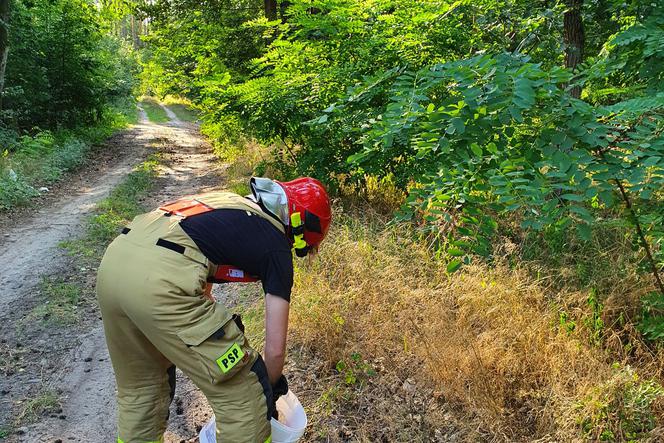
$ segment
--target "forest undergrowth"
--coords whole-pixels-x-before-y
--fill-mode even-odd
[[[384,435],[385,430],[397,433],[405,424],[390,422],[402,405],[392,397],[409,378],[421,390],[430,391],[459,408],[471,442],[481,436],[488,439],[525,440],[547,437],[566,442],[583,435],[591,440],[608,439],[627,440],[646,436],[662,418],[661,353],[654,354],[637,339],[629,344],[638,348],[630,353],[621,348],[610,354],[594,344],[596,313],[585,304],[587,295],[573,288],[551,295],[545,282],[532,277],[526,270],[500,265],[495,267],[473,266],[456,275],[448,277],[445,266],[411,240],[406,229],[379,227],[381,223],[357,216],[361,208],[337,217],[337,228],[315,264],[299,272],[293,306],[294,337],[315,355],[325,359],[327,369],[338,372],[338,382],[353,395],[373,397],[391,412],[365,422],[373,429],[357,431],[368,436]],[[370,385],[361,386],[372,368],[380,379],[396,381],[396,387],[373,381]],[[336,407],[352,407],[354,402],[340,401]],[[443,428],[445,422],[429,422],[431,428]],[[562,310],[570,311],[564,322],[559,320]],[[602,339],[615,340],[610,331],[605,338],[602,331]],[[571,330],[567,327],[572,321],[580,325]],[[356,372],[349,380],[347,371]],[[419,435],[425,441],[431,436]],[[472,436],[473,429],[481,434]]]
[[[298,268],[294,295],[291,357],[313,419],[309,437],[342,441],[447,441],[455,435],[470,441],[657,441],[663,438],[664,241],[662,193],[664,178],[663,8],[656,2],[566,0],[561,2],[409,0],[315,1],[265,2],[265,12],[248,8],[231,12],[211,5],[162,2],[136,7],[137,13],[152,20],[141,77],[145,89],[158,96],[184,96],[200,110],[204,133],[214,142],[221,157],[236,163],[228,172],[284,179],[308,175],[322,180],[336,197],[334,226],[317,259]],[[234,180],[231,188],[243,194],[248,190],[242,180]]]
[[[577,239],[573,233],[538,244],[526,236],[518,245],[506,237],[496,248],[496,262],[469,265],[450,275],[446,263],[408,223],[393,223],[388,208],[399,200],[399,191],[386,183],[375,185],[364,197],[350,196],[336,198],[333,226],[319,254],[312,260],[297,261],[292,308],[290,357],[303,387],[312,423],[309,436],[334,441],[431,441],[453,436],[464,441],[626,441],[664,438],[664,351],[645,340],[626,315],[633,303],[649,291],[649,280],[632,269],[625,258],[633,254],[630,241],[619,242],[604,256],[585,255],[581,267],[577,255],[565,252]],[[272,150],[238,135],[234,149],[218,152],[229,161],[229,187],[243,194],[246,179],[257,169],[272,177],[280,172],[263,167]],[[599,239],[621,236],[615,229],[595,233]],[[589,281],[603,289],[601,301]]]
[[[68,129],[42,130],[37,129],[35,133],[20,135],[12,130],[1,132],[3,149],[0,153],[0,210],[8,210],[14,207],[28,204],[30,200],[49,190],[50,186],[63,178],[66,173],[82,166],[96,145],[106,140],[114,133],[137,121],[137,112],[133,98],[128,98],[113,106],[105,109],[100,120],[95,124]]]
[[[568,246],[576,241],[575,234],[538,243],[526,236],[517,244],[505,237],[496,247],[496,262],[470,265],[450,275],[444,262],[409,224],[391,222],[389,207],[400,199],[398,190],[386,183],[374,185],[362,195],[336,198],[332,230],[315,259],[298,261],[292,302],[290,358],[300,370],[293,376],[310,377],[306,388],[313,438],[328,438],[332,441],[361,440],[432,441],[458,434],[465,441],[623,441],[664,439],[664,350],[644,340],[626,313],[649,289],[650,279],[634,271],[626,257],[633,253],[632,247],[615,228],[596,233],[598,241],[613,242],[606,255],[569,253]],[[272,150],[238,135],[234,147],[217,153],[229,161],[229,188],[243,194],[247,178],[258,169],[269,176],[280,174],[263,163]],[[604,295],[600,301],[594,288],[601,288]]]
[[[82,0],[29,1],[11,0],[0,6],[0,66],[0,212],[28,202],[43,192],[68,171],[83,165],[93,146],[105,140],[116,131],[137,120],[134,92],[139,65],[137,56],[130,43],[110,31],[118,21],[100,4]]]

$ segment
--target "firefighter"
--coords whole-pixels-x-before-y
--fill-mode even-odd
[[[174,395],[176,366],[189,377],[205,395],[215,414],[217,442],[270,442],[270,420],[275,414],[276,395],[287,392],[287,384],[282,372],[285,355],[290,295],[293,282],[292,249],[301,257],[316,251],[327,232],[331,221],[331,210],[328,195],[320,182],[311,178],[300,178],[286,183],[263,178],[252,178],[250,184],[252,195],[245,197],[226,192],[214,192],[176,201],[136,217],[108,247],[98,270],[97,290],[106,338],[117,382],[118,422],[118,443],[161,442],[167,425],[169,407]],[[249,346],[240,318],[209,296],[211,283],[261,280],[265,296],[265,337],[264,357]]]

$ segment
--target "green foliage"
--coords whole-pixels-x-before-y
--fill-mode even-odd
[[[590,340],[593,345],[599,346],[602,342],[604,330],[604,323],[602,319],[603,304],[599,301],[596,289],[592,288],[588,297],[587,302],[590,309],[590,316],[584,319],[584,323],[591,335]]]
[[[635,196],[647,201],[664,183],[662,157],[664,142],[660,135],[664,125],[664,93],[650,98],[629,100],[607,107],[590,108],[586,103],[570,98],[561,86],[570,80],[569,74],[559,67],[546,70],[522,57],[504,54],[483,56],[433,66],[418,71],[394,70],[350,90],[344,100],[332,106],[314,124],[326,133],[342,132],[363,143],[348,159],[350,166],[344,172],[378,174],[388,171],[405,180],[414,180],[419,184],[409,193],[407,214],[417,213],[432,224],[453,222],[464,240],[476,240],[465,247],[484,256],[490,251],[481,241],[493,233],[486,209],[494,213],[520,212],[524,229],[542,229],[550,225],[565,229],[573,223],[582,237],[589,237],[587,226],[595,221],[592,204],[595,198],[604,209],[614,207],[615,179],[620,180]],[[367,102],[384,93],[391,98],[384,106],[366,113]],[[316,168],[322,172],[330,164],[323,156]]]
[[[47,185],[61,178],[64,172],[80,166],[89,149],[89,145],[72,134],[64,131],[55,134],[45,130],[33,136],[24,136],[17,140],[12,156],[6,151],[0,178],[3,185],[0,189],[0,208],[5,209],[25,203],[31,198],[39,194],[35,189],[41,186]]]
[[[638,325],[641,332],[649,339],[655,341],[660,340],[664,340],[664,295],[657,292],[652,292],[643,298],[642,317]]]
[[[129,96],[135,86],[134,75],[138,66],[130,51],[114,38],[107,36],[101,31],[99,11],[93,2],[86,0],[29,1],[25,0],[12,0],[9,39],[10,47],[0,121],[5,126],[19,129],[71,127],[101,121],[106,105],[111,102]]]
[[[345,384],[353,386],[357,384],[361,386],[365,384],[369,378],[375,376],[377,373],[370,365],[363,360],[360,353],[355,352],[350,355],[349,361],[341,360],[335,366],[336,371],[343,377]]]
[[[585,400],[576,405],[580,415],[579,423],[586,438],[593,441],[637,441],[646,437],[649,431],[656,427],[656,419],[652,410],[653,404],[664,397],[664,390],[655,380],[641,380],[632,368],[615,365],[615,374],[607,383],[594,389]]]
[[[0,209],[6,209],[26,203],[29,199],[39,195],[38,191],[27,183],[26,183],[24,178],[19,176],[11,169],[3,169],[0,173]]]
[[[179,96],[192,97],[201,94],[213,94],[229,75],[229,70],[238,75],[245,76],[251,71],[250,62],[253,58],[259,56],[262,45],[261,33],[244,24],[260,15],[260,10],[254,2],[247,0],[242,0],[229,4],[191,2],[187,0],[178,0],[171,2],[146,2],[138,8],[139,13],[151,17],[151,33],[143,38],[150,45],[145,54],[142,76],[144,92],[162,97],[168,94]]]
[[[93,2],[86,0],[29,1],[25,0],[12,0],[9,27],[9,54],[0,111],[0,210],[23,204],[39,194],[37,189],[61,179],[65,172],[81,166],[91,145],[99,142],[116,130],[136,120],[135,105],[130,97],[136,85],[134,78],[138,67],[134,54],[118,40],[105,34],[102,30],[100,11]]]
[[[118,102],[123,112],[129,113],[129,117],[113,108],[105,108],[98,124],[72,130],[40,131],[31,136],[27,135],[19,137],[15,132],[9,131],[5,132],[7,142],[5,151],[0,155],[0,211],[29,203],[30,199],[39,195],[38,189],[43,186],[48,186],[61,179],[65,173],[81,166],[93,145],[102,141],[136,117],[135,105],[130,101]]]
[[[610,265],[596,272],[579,251],[597,256],[607,244],[596,236],[610,225],[614,236],[631,236],[640,253],[626,259],[632,267],[644,271],[663,268],[664,108],[663,54],[664,16],[654,3],[606,1],[585,3],[581,14],[587,29],[585,62],[573,72],[564,68],[563,3],[511,1],[293,0],[280,21],[268,22],[256,11],[230,17],[224,8],[181,1],[157,3],[143,9],[155,20],[144,62],[145,85],[156,92],[186,95],[202,111],[206,131],[226,153],[233,150],[235,133],[241,130],[276,149],[272,164],[260,162],[260,172],[277,169],[284,178],[305,174],[319,177],[335,190],[352,188],[365,195],[369,178],[379,182],[388,177],[408,195],[396,218],[413,222],[454,273],[477,255],[493,261],[493,241],[504,220],[516,221],[519,229],[511,234],[555,238],[577,237],[563,244],[575,247],[578,281],[599,289],[596,280]],[[244,56],[234,50],[252,30],[251,49]],[[654,263],[643,259],[644,239],[652,251]],[[573,98],[568,91],[573,86],[581,86],[583,100]],[[601,310],[600,294],[592,307]]]
[[[640,22],[634,24],[616,35],[605,44],[605,51],[610,52],[612,56],[596,67],[591,74],[592,79],[606,78],[609,86],[617,81],[623,84],[630,82],[637,82],[632,87],[644,89],[646,93],[656,93],[661,92],[661,85],[664,80],[664,22],[664,11],[660,9]]]

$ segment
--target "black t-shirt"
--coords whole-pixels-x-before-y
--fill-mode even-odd
[[[218,265],[231,265],[259,278],[265,292],[285,299],[289,302],[293,283],[293,266],[291,249],[287,237],[266,219],[246,211],[230,209],[219,209],[184,219],[180,225],[196,244],[203,254],[212,262]]]

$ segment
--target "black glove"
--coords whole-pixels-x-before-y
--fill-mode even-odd
[[[286,377],[282,374],[275,384],[272,387],[273,397],[273,401],[276,406],[276,403],[280,396],[286,395],[289,389],[288,384]],[[278,420],[278,413],[275,405],[273,416],[274,418]]]

